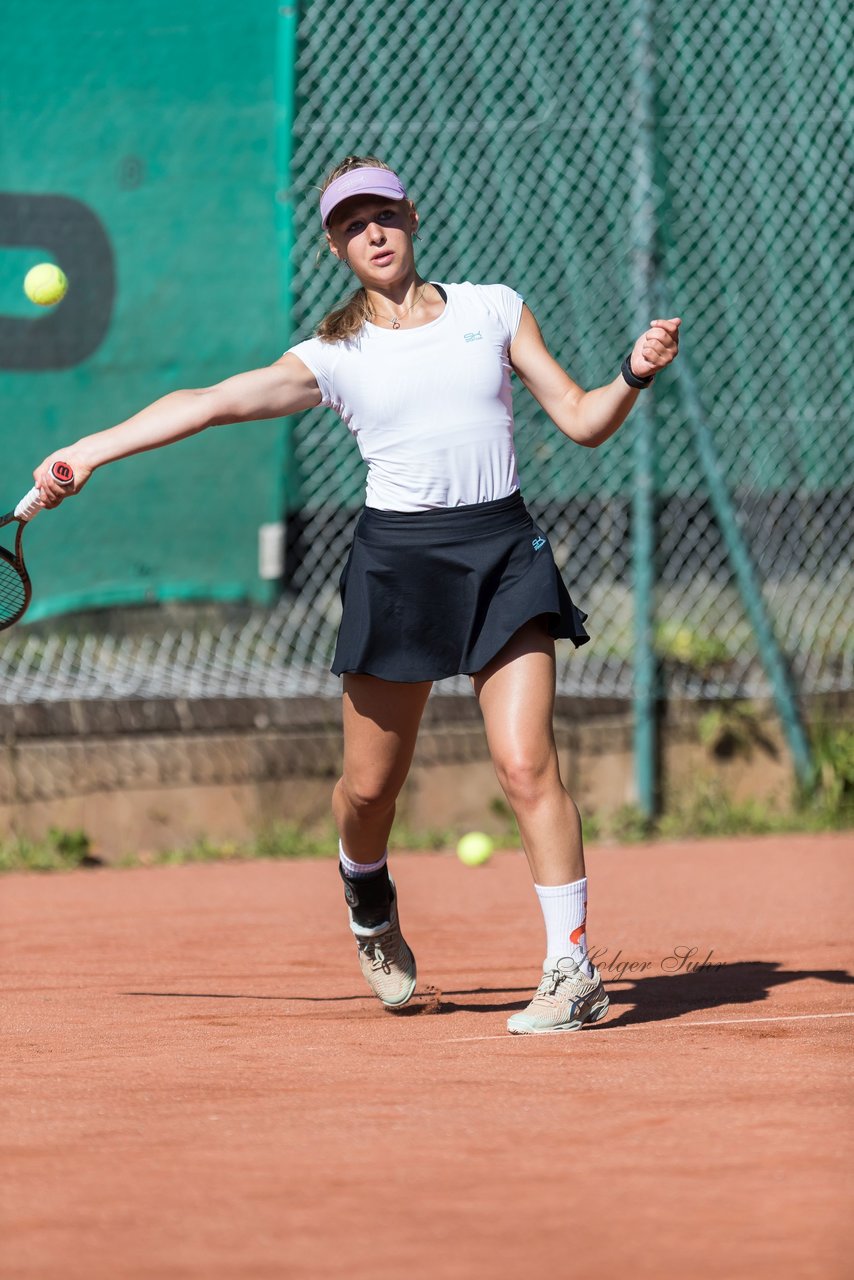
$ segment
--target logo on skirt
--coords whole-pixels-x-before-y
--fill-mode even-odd
[[[532,545],[535,551],[539,550],[546,544],[546,540],[543,536],[538,536],[532,541]]]

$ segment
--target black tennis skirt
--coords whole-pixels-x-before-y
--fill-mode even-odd
[[[547,537],[534,523],[518,491],[508,497],[484,503],[409,513],[364,508],[356,526],[352,546],[340,582],[343,613],[331,672],[365,673],[398,683],[434,680],[481,671],[523,624],[541,615],[553,638],[570,638],[577,647],[590,640],[583,624],[588,616],[574,605],[556,567]]]

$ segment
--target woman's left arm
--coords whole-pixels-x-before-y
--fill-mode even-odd
[[[627,417],[641,390],[630,387],[620,372],[610,384],[586,392],[570,378],[548,351],[537,323],[528,306],[524,305],[519,327],[510,347],[510,359],[513,368],[527,388],[559,429],[572,440],[587,447],[596,447],[615,433]],[[638,378],[650,377],[671,363],[677,354],[680,318],[654,320],[647,331],[638,338],[630,355],[630,370]]]

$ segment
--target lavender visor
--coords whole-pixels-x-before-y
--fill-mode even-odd
[[[335,179],[321,195],[320,210],[323,228],[327,229],[330,216],[335,208],[345,200],[357,195],[374,195],[399,200],[406,198],[406,192],[399,178],[393,171],[372,167],[362,167],[348,172]]]

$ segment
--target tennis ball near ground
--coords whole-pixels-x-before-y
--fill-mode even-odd
[[[51,263],[40,263],[29,270],[24,280],[24,292],[31,301],[41,306],[52,306],[62,300],[68,290],[68,280],[61,268]]]
[[[463,836],[457,844],[457,854],[460,860],[467,866],[475,866],[480,865],[488,861],[494,850],[494,843],[490,836],[481,832],[470,832]]]

